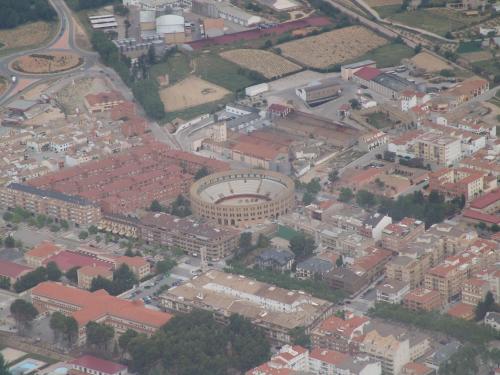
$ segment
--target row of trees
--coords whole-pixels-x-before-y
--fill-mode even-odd
[[[321,190],[321,186],[320,179],[318,178],[313,178],[312,180],[307,183],[304,184],[297,180],[296,183],[296,188],[304,192],[302,200],[303,204],[307,206],[315,201],[317,195]]]
[[[138,281],[135,275],[126,264],[122,264],[118,269],[113,272],[113,280],[109,280],[100,276],[92,280],[90,291],[94,291],[102,289],[106,290],[110,294],[116,296],[132,288]]]
[[[65,220],[60,220],[57,222],[52,218],[42,214],[35,215],[35,214],[31,212],[20,207],[15,207],[12,211],[8,211],[4,213],[3,218],[6,221],[14,224],[18,224],[24,222],[33,227],[40,229],[48,225],[51,231],[56,232],[62,229],[67,231],[69,228],[69,223]]]
[[[131,64],[130,59],[122,56],[114,43],[102,32],[92,32],[91,41],[93,47],[99,54],[104,64],[114,69],[124,82],[131,88],[135,98],[141,104],[148,115],[154,119],[158,120],[164,117],[165,112],[164,107],[158,92],[158,83],[154,80],[146,77],[147,73],[145,58],[140,60],[143,69],[139,69],[143,72],[143,79],[139,81],[135,82],[136,74],[131,74]]]
[[[62,273],[55,262],[50,262],[44,267],[39,267],[32,271],[24,275],[16,281],[13,287],[16,292],[19,293],[32,288],[40,283],[44,281],[59,281],[62,276]]]
[[[57,18],[57,14],[51,5],[49,4],[48,0],[2,0],[1,4],[0,19],[0,29],[6,29],[13,28],[19,25],[40,20],[49,22],[53,21]]]
[[[119,345],[122,350],[128,352],[132,358],[130,366],[132,370],[144,375],[161,374],[167,373],[181,375],[225,375],[229,373],[241,373],[269,359],[270,355],[270,346],[263,332],[246,319],[238,315],[234,315],[229,318],[229,324],[225,326],[214,320],[213,315],[205,311],[195,311],[188,314],[176,316],[166,325],[151,337],[130,332],[124,334],[119,340]]]
[[[192,214],[190,201],[182,195],[179,195],[173,203],[168,207],[163,205],[157,200],[153,200],[150,206],[150,210],[154,212],[162,212],[169,213],[175,216],[182,217],[180,218],[186,217]]]

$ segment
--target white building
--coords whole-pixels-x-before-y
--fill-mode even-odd
[[[268,83],[262,83],[256,85],[250,86],[246,88],[245,87],[245,92],[246,96],[253,97],[266,92],[269,91],[269,87]]]
[[[382,371],[381,362],[373,360],[367,356],[361,357],[352,357],[347,354],[331,350],[320,348],[314,348],[309,354],[309,371],[311,374],[326,375],[381,375]]]
[[[376,289],[377,295],[376,297],[378,302],[384,302],[394,304],[400,304],[403,300],[404,296],[410,291],[410,287],[409,283],[402,282],[397,280],[384,280],[383,284],[378,285]]]
[[[484,322],[485,324],[497,330],[500,330],[500,313],[494,312],[489,312],[485,315]]]
[[[228,3],[224,3],[220,2],[222,3],[217,3],[219,17],[223,19],[246,27],[257,24],[262,22],[262,18],[248,13],[239,8]]]

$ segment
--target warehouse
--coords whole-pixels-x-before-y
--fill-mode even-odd
[[[185,22],[184,17],[176,15],[164,15],[156,19],[156,30],[157,34],[161,36],[167,44],[174,44],[183,43],[186,41],[185,28]]]

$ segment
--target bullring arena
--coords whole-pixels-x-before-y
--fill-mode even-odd
[[[238,227],[242,227],[264,221],[277,219],[281,215],[289,213],[294,206],[295,201],[293,180],[286,176],[276,172],[261,170],[235,170],[216,173],[205,177],[195,182],[190,189],[191,205],[194,215],[215,221],[221,225],[228,225]]]

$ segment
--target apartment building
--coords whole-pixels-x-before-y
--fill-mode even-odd
[[[102,290],[91,292],[49,281],[39,284],[30,290],[30,300],[40,313],[48,313],[59,312],[67,316],[71,316],[77,321],[79,329],[77,343],[82,346],[86,341],[86,324],[91,321],[99,323],[104,323],[113,327],[117,335],[123,334],[128,329],[132,329],[140,333],[150,335],[169,321],[173,315],[166,313],[149,309],[139,301],[130,301],[111,296],[106,291]]]
[[[128,256],[120,256],[114,260],[114,268],[117,269],[123,264],[127,265],[134,274],[138,280],[141,280],[148,276],[151,272],[151,267],[150,263],[143,258],[139,256],[130,257]]]
[[[234,252],[238,247],[239,235],[239,231],[232,228],[222,227],[218,227],[201,220],[196,220],[189,218],[179,218],[175,216],[164,213],[147,213],[141,220],[139,226],[139,235],[141,239],[148,243],[156,244],[180,249],[189,254],[200,255],[202,247],[205,249],[207,260],[212,261],[216,261],[226,257]]]
[[[412,258],[408,256],[397,256],[389,261],[386,267],[386,274],[387,278],[409,284],[411,290],[415,289],[422,284],[424,278],[424,274],[422,270],[422,264],[416,259]]]
[[[0,260],[0,280],[8,280],[11,286],[20,278],[33,270],[33,268],[18,264],[10,261],[4,260]]]
[[[435,290],[426,289],[418,288],[408,293],[403,299],[403,306],[408,309],[414,311],[431,311],[435,310],[439,311],[443,306],[443,301],[439,292]]]
[[[443,167],[448,167],[461,159],[461,142],[460,138],[456,137],[443,135],[442,133],[432,132],[427,132],[417,137],[415,141],[415,149],[417,156],[421,158],[426,162],[435,163]]]
[[[113,280],[113,272],[109,268],[98,266],[92,265],[94,266],[86,266],[78,268],[77,273],[78,287],[82,289],[87,289],[87,290],[91,289],[92,283],[93,280],[98,277],[101,277],[108,280]]]
[[[392,217],[378,213],[374,213],[363,220],[362,225],[358,228],[358,233],[368,238],[372,238],[376,241],[381,240],[382,234],[383,229],[392,223]]]
[[[233,313],[238,313],[249,319],[257,326],[262,328],[271,341],[288,345],[291,341],[290,331],[298,327],[304,327],[307,333],[320,321],[332,315],[334,307],[332,303],[314,297],[301,291],[289,291],[278,287],[241,276],[234,275],[215,270],[211,270],[196,277],[189,282],[171,288],[160,296],[160,304],[169,311],[189,312],[196,308],[213,312],[218,319],[225,320]]]
[[[43,241],[24,254],[24,258],[28,266],[35,268],[43,266],[46,260],[64,250],[57,245],[49,241]]]
[[[462,302],[470,305],[477,306],[478,303],[483,301],[485,297],[489,290],[489,281],[474,277],[467,280],[463,283],[462,288]]]
[[[345,319],[335,316],[331,316],[324,320],[310,332],[311,340],[314,347],[319,347],[344,353],[356,354],[359,353],[359,340],[366,332],[366,328],[369,323],[369,319],[363,316],[356,316],[350,313],[346,313]]]
[[[434,190],[438,191],[448,198],[460,197],[464,196],[468,201],[477,197],[485,190],[485,174],[468,168],[444,168],[430,174],[429,185],[430,191]]]
[[[423,234],[425,230],[425,225],[422,221],[406,217],[398,223],[393,223],[386,226],[382,231],[381,241],[382,247],[397,253],[404,249],[410,241]]]
[[[306,372],[309,368],[309,351],[305,348],[298,345],[285,345],[280,348],[279,352],[272,356],[270,360],[257,367],[246,372],[245,375],[267,375],[284,374],[286,375],[295,373],[295,371],[300,372]]]
[[[94,202],[76,195],[69,195],[51,190],[42,189],[22,184],[12,183],[4,187],[0,188],[0,206],[4,209],[11,209],[16,207],[20,207],[36,214],[41,214],[59,220],[65,220],[73,223],[78,226],[92,225],[100,221],[101,215],[101,211],[99,205]]]
[[[410,287],[409,283],[404,282],[392,279],[385,279],[381,284],[376,287],[376,298],[378,302],[384,302],[394,304],[400,304],[406,294],[410,292]]]
[[[381,362],[367,357],[352,357],[347,354],[322,348],[313,348],[309,354],[309,372],[313,374],[338,375],[382,375],[382,369]]]

